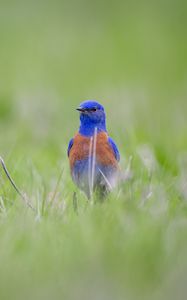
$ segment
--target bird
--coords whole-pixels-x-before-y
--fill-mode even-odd
[[[106,116],[104,108],[100,103],[94,100],[87,100],[82,102],[76,110],[80,113],[80,126],[78,131],[69,143],[67,153],[69,160],[71,175],[74,182],[78,187],[81,190],[85,193],[88,199],[90,199],[95,191],[103,198],[117,185],[120,171],[119,163],[120,159],[120,154],[117,146],[113,139],[108,134],[106,127]]]

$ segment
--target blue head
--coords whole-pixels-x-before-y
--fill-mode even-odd
[[[79,133],[86,136],[90,136],[94,135],[95,129],[96,127],[98,132],[103,131],[107,132],[106,131],[106,118],[105,114],[104,107],[96,101],[89,100],[81,103],[79,107],[77,109],[80,113],[80,124]]]

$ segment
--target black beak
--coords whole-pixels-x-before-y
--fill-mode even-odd
[[[83,113],[83,112],[87,111],[86,110],[80,107],[79,106],[76,110]]]

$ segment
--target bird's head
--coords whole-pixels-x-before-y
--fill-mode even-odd
[[[82,102],[78,108],[77,109],[80,113],[80,127],[79,132],[84,135],[88,136],[92,136],[94,133],[95,128],[97,128],[98,131],[106,131],[106,118],[104,108],[102,105],[95,101],[89,100]]]

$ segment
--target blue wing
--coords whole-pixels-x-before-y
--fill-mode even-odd
[[[113,149],[116,160],[119,161],[120,159],[120,154],[116,144],[115,143],[112,138],[111,139],[109,136],[108,141],[112,148]]]
[[[67,153],[67,154],[69,158],[69,154],[71,149],[73,145],[74,139],[72,138],[69,143]]]

